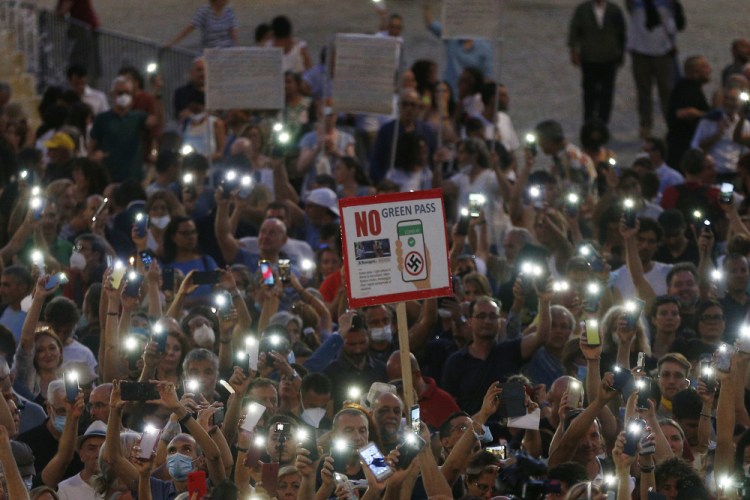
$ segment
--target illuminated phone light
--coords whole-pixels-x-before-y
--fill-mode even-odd
[[[740,100],[746,102],[750,101],[750,93],[746,92],[741,92],[739,96]]]
[[[159,430],[151,424],[147,424],[144,428],[144,434],[154,435],[157,434]]]
[[[628,431],[631,435],[638,436],[641,434],[642,430],[641,426],[634,422],[633,422],[628,425]]]
[[[349,399],[352,400],[359,400],[362,394],[362,390],[359,387],[355,386],[352,386],[348,388],[347,394]]]
[[[308,259],[302,259],[301,263],[300,261],[300,266],[303,271],[310,271],[314,269],[315,268],[315,264],[312,260]]]
[[[709,378],[714,375],[714,371],[713,367],[709,366],[704,366],[702,369],[702,375],[707,378]]]
[[[127,351],[131,351],[131,352],[136,350],[138,346],[138,341],[132,336],[130,336],[125,339],[124,346]]]
[[[635,206],[635,201],[631,198],[626,198],[623,202],[623,207],[626,209],[633,209]]]
[[[537,139],[535,134],[531,133],[527,133],[525,136],[525,139],[526,143],[532,144],[536,143]]]
[[[467,208],[463,207],[460,211],[460,215],[463,217],[465,217],[469,216],[469,211]]]
[[[636,381],[636,387],[640,390],[644,388],[645,388],[645,383],[644,381],[639,379],[639,380]]]
[[[702,219],[703,217],[703,215],[701,211],[699,210],[694,210],[692,214],[695,219]]]
[[[37,197],[33,197],[30,201],[30,207],[33,209],[38,209],[42,206],[42,202],[41,198]]]
[[[346,451],[349,447],[348,443],[346,440],[342,439],[335,439],[333,443],[334,449],[337,451]]]
[[[124,268],[124,264],[121,260],[117,260],[114,264],[114,269],[116,270],[120,270]]]
[[[186,386],[189,391],[195,391],[199,390],[200,386],[200,384],[198,380],[193,379],[189,379],[186,383]]]
[[[225,179],[228,181],[234,181],[237,177],[237,172],[233,170],[228,170],[225,175]]]
[[[149,62],[146,67],[146,71],[148,74],[152,74],[157,72],[158,68],[158,64],[155,62]]]
[[[26,179],[28,176],[28,171],[26,170],[22,170],[20,173],[20,178],[22,179]]]
[[[180,154],[183,156],[186,156],[194,152],[194,148],[192,146],[188,145],[183,145],[180,150]]]
[[[577,390],[581,388],[581,383],[576,380],[570,382],[570,385],[572,389]]]
[[[41,188],[38,186],[34,186],[31,190],[31,195],[35,197],[36,197],[40,196],[41,192]]]
[[[285,131],[282,132],[278,134],[278,140],[280,144],[287,144],[291,139],[291,137],[289,133]]]
[[[222,308],[226,306],[228,301],[227,300],[226,296],[223,294],[219,294],[215,296],[215,303],[218,307]]]
[[[273,131],[277,133],[281,132],[283,129],[283,124],[280,122],[275,122],[273,126]]]
[[[617,479],[615,475],[610,474],[606,475],[605,474],[604,481],[608,486],[613,486],[617,483]]]
[[[598,320],[594,319],[590,319],[586,320],[587,327],[593,328],[597,328],[599,327]]]
[[[136,222],[141,222],[143,220],[144,216],[144,214],[142,213],[137,213],[135,217]]]
[[[252,183],[252,177],[248,175],[241,177],[241,183],[242,187],[250,187]]]
[[[580,197],[575,193],[569,193],[567,197],[567,200],[569,204],[573,205],[577,205],[580,201]]]
[[[44,257],[43,253],[39,250],[33,250],[31,253],[31,261],[36,265],[42,265],[44,262]]]
[[[60,273],[59,274],[60,280],[61,282],[69,280],[68,279],[67,274],[62,272]]]
[[[194,181],[194,175],[191,173],[187,173],[183,175],[183,184],[192,184]]]
[[[636,309],[636,303],[633,301],[626,301],[624,305],[624,308],[626,312],[631,313],[635,311]]]
[[[589,246],[584,246],[579,249],[579,254],[585,257],[591,255],[591,250]]]
[[[256,344],[257,342],[255,338],[249,336],[245,338],[245,345],[248,346],[252,346]]]
[[[714,281],[720,281],[723,279],[723,275],[722,271],[718,269],[714,269],[711,273],[711,279]]]
[[[281,342],[281,338],[277,335],[271,335],[267,338],[269,338],[269,342],[274,346],[278,346]]]
[[[750,325],[746,324],[742,324],[740,328],[740,332],[739,333],[740,337],[750,337]]]
[[[135,271],[131,271],[128,275],[128,280],[130,281],[134,281],[137,279],[138,275]]]
[[[568,282],[566,281],[562,281],[558,282],[554,282],[553,285],[553,291],[557,292],[561,292],[568,291],[570,287]]]
[[[157,323],[153,326],[152,330],[155,335],[159,335],[163,333],[164,331],[164,327],[161,323]]]
[[[721,344],[718,349],[721,353],[725,353],[727,351],[727,347],[726,344]]]
[[[253,441],[253,445],[257,448],[261,448],[265,447],[266,443],[266,440],[264,436],[259,435],[254,437]]]
[[[532,198],[537,198],[541,196],[541,190],[539,186],[531,186],[529,189],[529,196]]]
[[[73,382],[78,382],[79,378],[79,375],[77,371],[68,371],[66,375],[68,381]]]
[[[300,428],[299,428],[296,433],[296,437],[299,442],[306,442],[309,436],[309,434],[306,429]]]
[[[132,257],[132,255],[129,259],[129,263],[131,267],[134,265],[135,261],[135,257]]]
[[[612,157],[610,158],[609,158],[608,162],[611,166],[615,166],[617,163],[616,159]]]
[[[470,195],[470,198],[473,197],[474,201],[480,205],[484,205],[486,202],[486,198],[484,195],[480,194],[473,194],[475,195]]]

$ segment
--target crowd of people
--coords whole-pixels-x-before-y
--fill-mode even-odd
[[[582,68],[584,109],[579,148],[551,118],[520,134],[514,129],[506,87],[492,79],[493,46],[486,40],[444,40],[434,58],[410,61],[408,43],[401,56],[393,117],[336,113],[328,46],[313,60],[283,14],[256,28],[256,43],[284,48],[284,109],[277,113],[205,109],[205,62],[199,58],[165,110],[162,78],[126,66],[106,90],[90,86],[95,69],[77,61],[68,68],[66,85],[46,88],[39,109],[42,125],[33,130],[7,85],[0,84],[0,335],[0,497],[10,499],[314,499],[398,498],[697,499],[750,498],[750,377],[750,197],[750,40],[731,40],[731,60],[718,80],[705,56],[676,56],[675,43],[686,14],[676,0],[628,0],[623,9],[605,0],[586,0],[572,14],[568,41],[572,62]],[[453,296],[405,303],[407,332],[400,331],[393,304],[350,310],[342,251],[339,199],[434,188],[443,189]],[[607,147],[615,71],[629,55],[636,80],[642,142],[631,165],[620,162]],[[200,29],[204,46],[236,46],[239,26],[228,1],[212,0],[169,45]],[[378,36],[402,37],[405,19],[378,6]],[[652,134],[651,81],[657,82],[668,132],[664,138]],[[424,26],[439,37],[442,29],[424,2]],[[403,358],[399,338],[410,340]],[[441,78],[436,59],[447,62]]]

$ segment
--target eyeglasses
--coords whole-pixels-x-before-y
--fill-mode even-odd
[[[721,314],[715,314],[713,315],[704,315],[700,317],[700,321],[707,322],[719,322],[724,320],[724,316]]]
[[[481,320],[487,320],[496,321],[500,319],[500,316],[496,314],[484,313],[479,313],[474,315],[474,318]]]

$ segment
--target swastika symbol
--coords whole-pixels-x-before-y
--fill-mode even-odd
[[[410,252],[406,257],[405,261],[405,265],[407,273],[414,276],[418,275],[422,271],[424,263],[422,257],[419,253],[415,252]]]

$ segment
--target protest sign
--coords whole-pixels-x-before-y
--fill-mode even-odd
[[[204,53],[206,70],[206,109],[211,110],[234,109],[275,110],[284,109],[284,79],[282,62],[283,52],[281,48],[233,47],[235,48],[206,49]]]
[[[442,39],[462,39],[485,38],[489,40],[494,40],[500,37],[501,0],[443,0],[442,17]]]
[[[335,74],[333,84],[334,107],[336,111],[356,113],[391,115],[393,111],[395,80],[399,57],[400,42],[397,38],[354,34],[337,34],[336,41]]]

